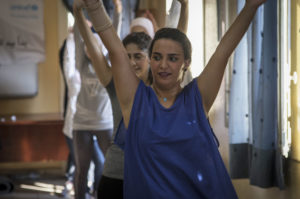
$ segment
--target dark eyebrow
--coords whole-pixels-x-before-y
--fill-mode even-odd
[[[172,53],[170,54],[167,55],[169,56],[179,56],[181,54]]]

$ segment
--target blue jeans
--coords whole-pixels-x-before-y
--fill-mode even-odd
[[[90,162],[93,161],[95,165],[94,176],[94,189],[97,190],[101,176],[103,168],[104,160],[104,156],[111,142],[112,129],[107,130],[95,131],[81,130],[77,130],[73,131],[73,140],[75,160],[75,166],[76,164],[75,171],[74,185],[75,193],[75,199],[84,199],[87,191],[87,181],[88,171],[90,166]]]

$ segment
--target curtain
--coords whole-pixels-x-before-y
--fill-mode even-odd
[[[275,186],[283,189],[284,183],[282,171],[282,159],[279,140],[277,136],[278,130],[277,125],[278,121],[277,104],[277,82],[278,71],[277,66],[278,62],[277,49],[277,1],[268,1],[264,5],[259,8],[255,17],[247,33],[237,47],[234,57],[233,71],[230,91],[229,112],[230,155],[230,174],[233,179],[240,178],[249,178],[250,184],[265,188]],[[246,0],[238,0],[238,13],[243,7]]]

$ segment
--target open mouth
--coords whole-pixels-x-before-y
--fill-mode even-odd
[[[165,72],[160,72],[158,73],[161,78],[166,78],[171,75],[171,73]]]

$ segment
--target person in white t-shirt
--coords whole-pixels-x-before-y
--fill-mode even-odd
[[[81,84],[81,88],[77,98],[76,111],[73,121],[73,139],[75,158],[75,177],[74,181],[75,197],[77,199],[85,198],[86,193],[88,192],[87,187],[87,179],[89,167],[92,160],[95,165],[94,174],[94,190],[97,189],[103,169],[104,160],[104,156],[111,142],[111,138],[113,130],[113,121],[111,103],[105,87],[100,83],[87,54],[84,47],[84,43],[75,24],[74,30],[75,42],[75,53],[76,67],[80,74]],[[94,144],[94,139],[97,139],[98,143]]]

